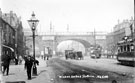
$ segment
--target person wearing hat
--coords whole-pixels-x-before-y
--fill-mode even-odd
[[[30,55],[28,55],[26,60],[25,61],[25,68],[27,71],[27,75],[29,81],[31,78],[31,71],[33,63],[33,61]]]
[[[6,75],[10,74],[9,73],[9,67],[11,58],[9,54],[8,53],[7,51],[7,55],[6,53],[2,59],[3,65],[2,63],[3,69],[3,76],[5,72],[6,70]]]

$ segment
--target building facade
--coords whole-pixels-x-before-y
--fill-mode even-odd
[[[106,37],[107,50],[108,55],[109,54],[113,54],[114,41],[113,37],[113,33],[109,33]]]
[[[25,52],[24,53],[25,49],[24,46],[25,42],[24,39],[24,35],[22,23],[20,17],[16,17],[18,16],[14,13],[12,12],[14,11],[10,11],[10,13],[2,13],[0,10],[1,14],[0,13],[1,18],[0,16],[2,31],[2,44],[5,45],[9,46],[14,49],[14,50],[13,54],[12,54],[14,58],[19,58],[20,55],[23,56]],[[2,53],[4,53],[4,48],[2,48]]]
[[[118,44],[116,43],[121,40],[124,36],[130,36],[131,35],[130,24],[131,26],[131,21],[129,20],[123,20],[123,22],[119,23],[118,24],[114,26],[113,30],[115,30],[113,32],[114,36],[113,34],[114,40],[114,44]]]
[[[8,54],[12,56],[13,59],[14,57],[15,52],[14,54],[15,48],[15,29],[6,22],[0,17],[0,23],[1,33],[0,31],[1,35],[1,41],[2,39],[1,44],[1,56],[7,54]]]
[[[108,34],[106,38],[107,44],[107,50],[108,54],[112,55],[116,55],[117,53],[117,45],[118,41],[123,40],[121,39],[125,36],[131,36],[132,34],[131,33],[133,32],[133,36],[135,39],[134,35],[135,31],[134,25],[134,21],[132,17],[130,20],[123,20],[123,22],[119,23],[118,21],[118,24],[114,26],[113,31],[113,32]],[[131,23],[133,25],[131,28]]]

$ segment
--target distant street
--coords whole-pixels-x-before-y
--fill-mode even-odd
[[[90,59],[90,57],[85,57],[84,60],[65,60],[65,58],[63,57],[59,58],[54,58],[50,60],[47,62],[48,66],[48,67],[52,68],[53,73],[54,71],[53,79],[54,83],[110,83],[115,80],[118,82],[116,83],[134,83],[133,77],[134,77],[133,73],[135,68],[133,67],[125,66],[118,64],[117,60],[113,59]]]

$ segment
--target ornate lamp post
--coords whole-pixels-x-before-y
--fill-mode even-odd
[[[31,16],[30,20],[28,20],[28,22],[31,28],[33,34],[32,38],[33,36],[33,51],[34,63],[35,61],[35,32],[37,25],[39,21],[39,19],[38,21],[35,17],[34,11],[32,14],[32,18]],[[37,69],[36,64],[34,64],[33,71],[33,75],[37,75]]]

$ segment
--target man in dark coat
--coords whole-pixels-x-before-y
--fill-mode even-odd
[[[6,70],[6,75],[10,74],[9,73],[9,67],[11,58],[9,54],[5,54],[7,55],[3,55],[2,61],[3,71],[3,76],[5,72]]]
[[[33,64],[33,59],[32,61],[31,56],[28,56],[26,60],[25,61],[25,68],[27,71],[28,80],[32,79],[31,78],[31,71]]]

